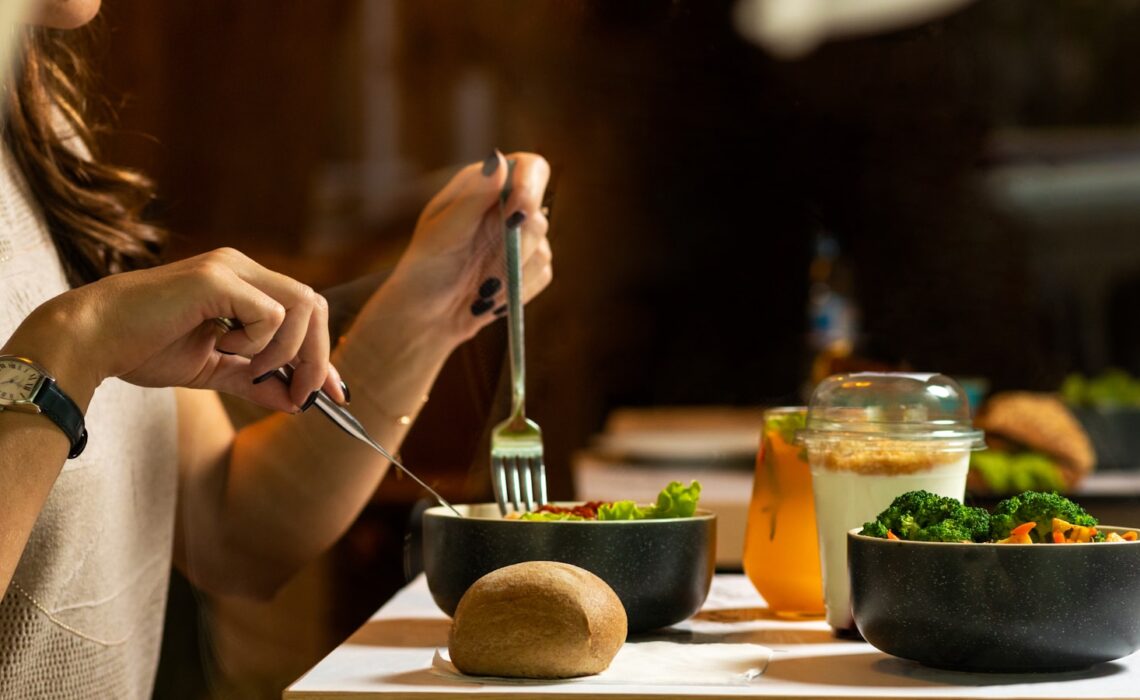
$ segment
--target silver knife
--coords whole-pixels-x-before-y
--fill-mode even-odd
[[[439,504],[447,508],[460,517],[464,516],[455,508],[435,490],[429,486],[401,463],[388,451],[371,437],[351,412],[336,402],[323,390],[318,390],[314,405],[327,417],[343,431],[374,449],[434,497]],[[280,367],[275,372],[275,376],[287,385],[291,384],[292,373],[290,367]]]

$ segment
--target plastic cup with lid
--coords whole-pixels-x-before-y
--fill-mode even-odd
[[[873,519],[900,494],[919,489],[963,500],[971,450],[984,448],[983,433],[973,427],[966,391],[950,377],[940,374],[878,372],[834,375],[821,382],[811,397],[804,429],[797,434],[797,441],[805,446],[811,471],[828,623],[839,636],[859,636],[851,615],[846,549],[846,532]]]

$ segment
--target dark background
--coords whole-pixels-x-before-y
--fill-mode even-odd
[[[1140,298],[1140,44],[1140,3],[1130,0],[980,2],[949,18],[905,31],[833,42],[798,61],[778,61],[734,33],[728,0],[548,0],[340,0],[325,2],[105,0],[97,62],[117,113],[117,132],[107,143],[111,160],[143,168],[160,182],[158,215],[174,232],[173,258],[228,244],[320,288],[383,269],[395,261],[422,204],[459,164],[482,159],[492,147],[542,152],[554,166],[556,196],[550,235],[556,258],[554,285],[528,308],[529,412],[543,424],[553,496],[570,496],[569,461],[617,406],[757,405],[798,401],[810,368],[806,310],[814,235],[827,230],[842,246],[847,289],[863,314],[857,353],[870,361],[988,379],[992,388],[1055,389],[1068,372],[1095,373],[1114,365],[1140,373],[1140,337],[1132,320]],[[342,545],[307,572],[272,607],[202,599],[176,580],[159,696],[272,695],[354,628],[416,569],[415,550],[405,545],[419,494],[392,476]],[[403,453],[457,500],[486,499],[485,432],[501,400],[502,327],[488,330],[451,362]],[[454,440],[429,440],[445,429]]]

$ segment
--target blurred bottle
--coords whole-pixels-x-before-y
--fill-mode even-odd
[[[831,374],[854,354],[859,327],[859,310],[854,301],[852,272],[849,263],[843,256],[838,240],[825,230],[815,234],[814,255],[809,268],[808,323],[809,333],[808,344],[813,356],[809,381],[813,387]]]

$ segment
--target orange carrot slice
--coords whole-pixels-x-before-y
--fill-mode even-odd
[[[890,540],[898,540],[901,538],[899,538],[889,529],[888,528],[887,535],[887,539]]]
[[[1027,534],[1036,527],[1037,523],[1031,521],[1022,524],[1014,528],[1010,532],[1011,536],[1023,535]]]

